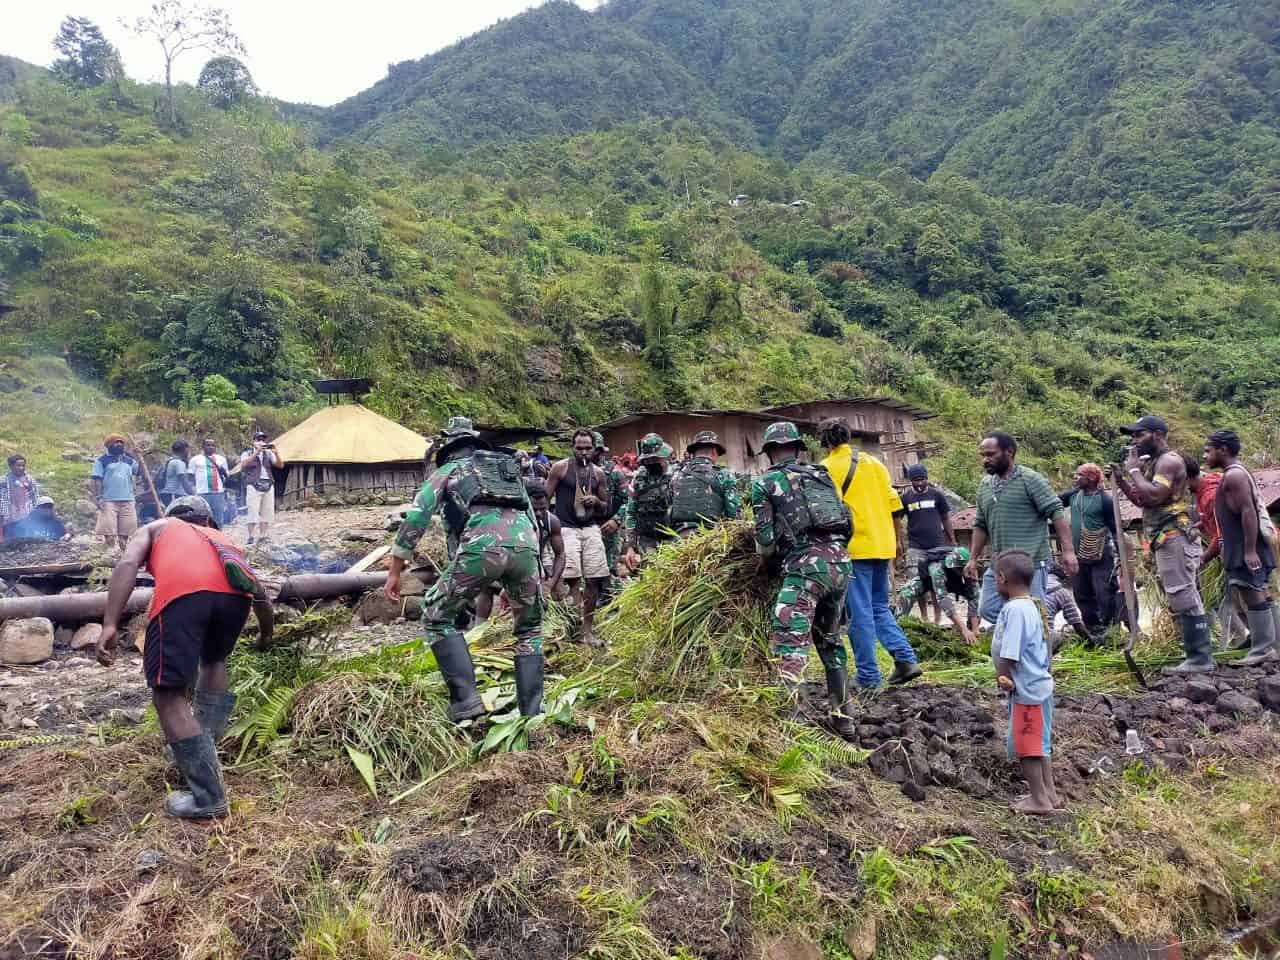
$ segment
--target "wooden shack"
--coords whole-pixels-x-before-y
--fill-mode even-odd
[[[885,396],[812,401],[752,410],[686,410],[631,413],[593,428],[604,434],[606,443],[616,455],[635,449],[641,437],[655,431],[681,455],[695,434],[704,430],[714,430],[728,450],[723,460],[736,474],[749,475],[760,473],[768,463],[759,456],[764,429],[772,422],[789,419],[805,433],[815,436],[820,420],[830,417],[844,417],[853,429],[855,445],[885,462],[895,480],[904,479],[906,468],[924,458],[932,446],[918,437],[917,422],[936,415],[928,411]]]
[[[683,457],[687,446],[698,432],[709,430],[716,432],[727,451],[721,461],[735,473],[746,476],[761,473],[767,466],[767,461],[760,455],[764,432],[768,425],[781,419],[791,419],[805,434],[816,435],[817,421],[777,415],[769,412],[748,410],[684,410],[632,413],[593,428],[601,433],[614,455],[637,449],[640,439],[651,432],[658,434]],[[862,449],[879,456],[878,434],[860,430],[856,439]]]
[[[276,475],[277,504],[282,510],[296,507],[315,497],[352,496],[411,496],[419,490],[424,478],[423,459],[428,444],[424,437],[360,405],[351,403],[327,406],[274,441],[285,466]]]
[[[924,441],[918,434],[917,423],[937,416],[932,412],[890,397],[872,396],[864,397],[820,400],[774,406],[762,411],[777,419],[803,420],[817,422],[827,418],[844,418],[857,433],[876,437],[875,448],[865,445],[861,448],[875,455],[884,462],[895,482],[905,482],[907,467],[922,461],[936,445]]]

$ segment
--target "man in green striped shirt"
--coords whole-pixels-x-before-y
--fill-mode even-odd
[[[1070,529],[1061,499],[1043,475],[1015,463],[1017,448],[1016,440],[1007,433],[993,431],[984,436],[979,449],[986,475],[979,485],[970,560],[965,568],[966,578],[977,580],[977,559],[990,543],[992,560],[1007,550],[1020,550],[1030,555],[1036,567],[1030,594],[1043,602],[1046,595],[1047,572],[1052,559],[1047,524],[1052,521],[1061,549],[1061,564],[1068,577],[1076,576],[1078,565]],[[995,587],[994,562],[983,576],[979,613],[984,620],[994,624],[1004,603]]]

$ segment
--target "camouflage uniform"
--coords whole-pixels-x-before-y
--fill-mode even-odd
[[[538,561],[539,537],[529,513],[512,508],[483,506],[472,509],[457,537],[458,547],[445,571],[423,600],[424,631],[432,642],[449,632],[458,613],[490,584],[500,583],[507,592],[513,614],[517,656],[542,652],[542,610]],[[397,534],[392,554],[408,561],[437,510],[451,497],[450,479],[467,465],[466,458],[447,462],[436,470],[419,491]]]
[[[717,465],[712,457],[694,452],[709,446],[715,448],[721,456],[727,451],[713,431],[704,431],[697,434],[686,448],[688,456],[672,473],[673,497],[672,525],[678,536],[684,537],[701,530],[720,519],[739,519],[742,514],[742,501],[734,475],[727,468]],[[709,500],[706,514],[700,508],[691,512],[703,518],[697,522],[688,521],[688,515],[676,511],[687,509],[689,500],[682,501],[682,495],[687,496],[691,491],[695,499]],[[681,488],[681,480],[686,483],[706,484],[707,490]]]
[[[643,556],[655,549],[668,536],[656,531],[651,532],[640,529],[638,504],[640,499],[657,484],[667,486],[669,495],[669,466],[665,467],[663,475],[654,476],[649,474],[645,465],[648,462],[661,461],[668,464],[675,451],[657,435],[650,433],[640,441],[639,449],[641,466],[629,484],[627,500],[623,510],[623,527],[626,546],[635,550]],[[666,526],[665,520],[659,526]]]
[[[955,614],[955,604],[951,593],[956,593],[968,602],[970,611],[976,611],[978,602],[977,585],[961,578],[957,581],[954,577],[949,585],[947,571],[961,571],[971,555],[965,547],[955,547],[948,550],[930,551],[925,560],[918,565],[915,576],[899,590],[898,615],[908,614],[919,597],[931,590],[940,609],[950,618]],[[954,591],[950,587],[962,588]]]

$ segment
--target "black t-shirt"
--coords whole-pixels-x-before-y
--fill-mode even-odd
[[[910,488],[900,497],[907,515],[909,547],[922,550],[930,550],[947,545],[943,519],[950,511],[945,496],[931,485],[922,493]]]

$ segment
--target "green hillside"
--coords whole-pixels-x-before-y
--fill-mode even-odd
[[[749,404],[886,390],[939,411],[947,480],[962,491],[975,483],[971,437],[997,423],[1024,436],[1031,459],[1065,470],[1082,457],[1103,456],[1117,424],[1155,406],[1192,431],[1227,422],[1248,426],[1256,450],[1279,402],[1280,239],[1254,231],[1207,244],[1173,227],[1151,228],[1121,213],[998,199],[950,173],[922,181],[895,170],[871,178],[783,164],[688,122],[644,122],[571,138],[488,146],[459,156],[399,161],[360,147],[320,153],[264,102],[227,114],[184,92],[181,131],[157,125],[149,87],[77,92],[42,79],[22,85],[18,103],[0,108],[0,266],[10,274],[19,309],[0,320],[7,348],[61,353],[120,397],[192,406],[209,374],[225,374],[248,402],[284,404],[307,399],[306,379],[320,375],[373,375],[373,405],[419,428],[434,428],[452,413],[549,425],[600,420],[632,407]],[[737,209],[726,203],[737,192],[756,199]]]
[[[740,144],[777,150],[791,163],[805,159],[858,172],[897,166],[922,179],[942,169],[975,179],[997,194],[1090,206],[1117,202],[1151,225],[1177,219],[1203,233],[1280,225],[1280,8],[1233,0],[1209,4],[1187,0],[865,0],[815,4],[794,0],[615,0],[591,15],[566,2],[551,2],[429,57],[394,65],[385,80],[317,118],[324,137],[353,138],[412,155],[427,147],[465,147],[481,142],[567,134],[647,117],[686,118],[729,132]]]

